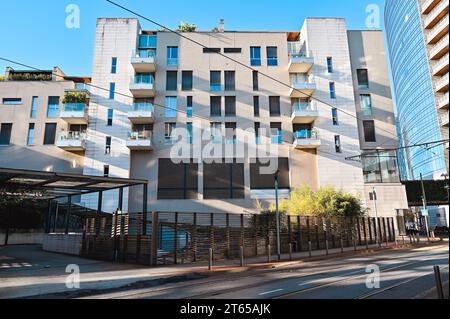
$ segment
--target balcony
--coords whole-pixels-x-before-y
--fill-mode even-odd
[[[307,54],[299,52],[297,53],[293,52],[295,53],[290,53],[289,66],[289,72],[292,73],[308,73],[311,69],[314,63],[314,59],[311,54]]]
[[[68,103],[62,105],[62,109],[60,111],[60,118],[70,124],[88,124],[88,109],[86,104],[82,103]]]
[[[449,72],[449,54],[447,54],[440,59],[441,60],[435,61],[433,62],[431,67],[432,69],[432,75],[435,76],[441,76]]]
[[[90,95],[90,86],[84,83],[75,83],[75,87],[72,89],[66,89],[65,92],[83,93]]]
[[[449,28],[449,17],[448,15],[437,24],[428,32],[427,33],[427,43],[430,44],[435,44],[440,40],[447,34],[448,34]]]
[[[153,149],[152,136],[153,135],[151,131],[133,131],[129,133],[129,135],[128,139],[126,143],[127,147],[131,150],[138,151],[152,151]]]
[[[137,78],[133,78],[130,84],[130,90],[133,96],[137,98],[153,97],[155,96],[154,81],[153,77],[146,78],[136,77]]]
[[[154,122],[154,106],[150,103],[134,103],[130,108],[128,112],[128,117],[130,121],[134,124],[150,124]]]
[[[292,120],[293,124],[308,124],[312,123],[319,117],[319,113],[317,108],[317,104],[314,100],[310,102],[304,103],[298,103],[294,104],[293,109]]]
[[[430,59],[435,60],[439,59],[449,52],[449,35],[447,34],[440,40],[434,45],[432,47],[429,51],[430,51]]]
[[[438,108],[443,109],[447,108],[448,110],[449,102],[449,94],[448,92],[438,98]]]
[[[290,90],[290,97],[297,98],[299,98],[313,95],[313,94],[316,89],[316,84],[314,81],[314,77],[311,75],[303,79],[296,79],[291,83],[292,88]]]
[[[319,137],[319,133],[317,129],[312,129],[310,130],[304,130],[298,131],[294,133],[294,145],[296,149],[312,149],[317,148],[321,145],[321,141]]]
[[[431,12],[431,10],[433,10],[439,2],[441,0],[426,0],[422,2],[422,12],[423,14],[427,14]]]
[[[442,114],[441,114],[439,118],[440,118],[440,125],[444,127],[449,127],[449,114],[450,113],[446,112]]]
[[[156,50],[152,49],[148,50],[138,50],[133,52],[131,60],[131,64],[132,64],[136,72],[140,73],[144,73],[155,72],[156,70],[156,65],[155,60],[156,54]]]
[[[442,0],[439,4],[432,9],[427,15],[424,20],[424,26],[426,29],[430,29],[434,27],[444,16],[448,14],[449,4],[449,0]]]
[[[447,72],[447,74],[443,76],[440,78],[434,78],[434,82],[435,92],[444,93],[449,91],[449,75]]]
[[[84,151],[86,148],[86,133],[77,131],[75,132],[70,131],[68,132],[62,132],[58,135],[56,143],[56,146],[67,151]]]

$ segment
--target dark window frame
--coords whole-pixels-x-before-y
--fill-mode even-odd
[[[44,138],[43,145],[55,145],[56,137],[57,123],[46,123],[45,126],[44,134]],[[52,128],[51,132],[50,129],[50,128]],[[52,135],[47,135],[50,134]]]
[[[191,161],[190,163],[181,163],[177,164],[173,163],[171,159],[160,158],[158,161],[158,191],[157,196],[158,200],[193,200],[198,199],[199,190],[198,185],[198,178],[199,174],[198,169],[198,164]],[[181,181],[180,185],[164,185],[164,183],[169,183],[173,179],[174,184],[175,184]],[[178,192],[183,195],[177,197],[176,193]],[[177,169],[183,174],[177,174]],[[171,193],[175,193],[175,195],[169,195]]]
[[[203,164],[204,188],[204,199],[209,200],[239,199],[245,199],[245,171],[244,163],[239,163],[235,160],[231,163],[226,163],[224,159],[221,163],[215,163]],[[216,186],[222,184],[226,185],[223,187]],[[207,179],[212,176],[212,181]],[[226,181],[225,178],[229,178]],[[228,195],[222,195],[226,193]]]
[[[193,71],[182,71],[182,91],[192,91],[193,89]]]
[[[373,120],[364,120],[363,123],[364,138],[365,142],[370,143],[376,143],[376,136],[375,121]]]
[[[170,70],[168,71],[166,71],[166,91],[177,91],[178,79],[178,71],[174,71]]]
[[[11,143],[11,137],[12,133],[13,123],[1,123],[0,126],[0,145],[4,146],[12,144]]]

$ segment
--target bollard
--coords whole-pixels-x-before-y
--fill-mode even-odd
[[[292,243],[289,243],[289,260],[292,261],[293,260],[292,255]]]
[[[354,238],[353,241],[354,251],[357,251],[357,246],[356,241]]]
[[[328,257],[329,253],[329,244],[328,240],[325,241],[326,250],[326,254]]]
[[[444,299],[444,295],[443,290],[441,276],[440,271],[440,267],[438,266],[433,266],[434,270],[436,285],[438,297],[438,299]]]
[[[311,241],[308,242],[309,255],[310,259],[312,256],[312,245]]]
[[[244,248],[242,245],[240,248],[240,266],[243,267],[244,265]]]
[[[209,255],[208,270],[210,271],[212,270],[213,262],[213,249],[211,248],[209,248]]]
[[[271,246],[270,243],[267,247],[268,255],[267,254],[268,260],[268,261],[266,262],[271,263]]]
[[[341,247],[341,253],[344,253],[344,242],[342,238],[340,239]]]

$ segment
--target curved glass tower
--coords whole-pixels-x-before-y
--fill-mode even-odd
[[[387,0],[385,10],[385,17],[387,40],[389,49],[397,116],[397,128],[399,136],[399,142],[401,146],[425,143],[442,140],[429,64],[419,8],[418,0]],[[399,158],[401,175],[404,180],[419,179],[421,172],[426,179],[438,178],[446,169],[443,145],[429,149],[418,147],[411,148],[400,151]]]

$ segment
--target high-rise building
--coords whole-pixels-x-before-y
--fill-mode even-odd
[[[449,19],[448,15],[449,7],[449,0],[388,0],[385,9],[385,18],[387,38],[389,48],[396,105],[399,138],[401,146],[426,143],[448,139],[449,115],[448,111],[449,99],[449,80],[448,76],[449,68]],[[416,180],[420,179],[420,174],[429,179],[439,179],[448,169],[448,143],[441,145],[435,145],[403,149],[400,155],[400,163],[402,178]]]

